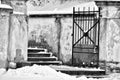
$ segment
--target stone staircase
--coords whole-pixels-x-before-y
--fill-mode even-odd
[[[59,59],[58,58],[54,56],[53,55],[52,53],[47,51],[47,49],[37,48],[28,48],[28,59],[27,60],[30,64],[31,62],[31,65],[35,64],[42,65],[58,65],[62,64],[62,62],[57,60]]]

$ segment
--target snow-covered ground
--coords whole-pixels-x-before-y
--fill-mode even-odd
[[[31,66],[28,66],[16,69],[10,69],[7,71],[4,69],[0,69],[0,80],[120,80],[120,74],[116,73],[112,74],[105,78],[98,78],[100,79],[94,78],[88,78],[85,76],[75,77],[77,76],[72,76],[59,72],[58,72],[50,67],[48,66],[42,66],[35,65]]]
[[[74,67],[63,65],[60,66],[52,65],[50,67],[56,70],[69,70],[73,71],[71,70],[76,71],[105,71],[103,69],[97,68],[84,68],[80,67],[82,68],[78,67]]]

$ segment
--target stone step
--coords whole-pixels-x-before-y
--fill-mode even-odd
[[[30,52],[29,54],[28,52],[28,57],[51,57],[53,55],[50,53],[36,53]]]
[[[63,63],[60,61],[30,61],[28,62],[32,64],[31,65],[35,64],[40,65],[61,65]]]
[[[57,59],[57,57],[28,57],[28,61],[56,61]]]
[[[47,49],[41,48],[28,48],[28,53],[31,52],[36,52],[34,53],[39,52],[47,52]]]
[[[104,69],[93,68],[89,68],[77,67],[72,66],[60,65],[51,65],[49,66],[57,71],[71,75],[79,75],[77,76],[84,75],[89,75],[87,76],[94,75],[94,76],[97,75],[95,76],[100,75],[105,75],[106,74]]]

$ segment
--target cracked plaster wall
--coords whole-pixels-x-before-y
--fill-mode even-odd
[[[10,26],[11,24],[10,31],[10,41],[9,46],[10,44],[9,49],[9,54],[10,52],[9,56],[9,60],[11,61],[15,61],[13,60],[15,59],[17,54],[18,54],[16,50],[19,49],[21,50],[21,54],[25,61],[26,59],[27,61],[27,46],[28,42],[27,39],[28,41],[27,36],[27,26],[26,17],[23,15],[18,15],[12,14],[11,17],[11,22]]]
[[[8,43],[8,37],[9,23],[9,13],[3,10],[0,10],[0,68],[6,67],[7,59]]]
[[[112,6],[108,6],[110,7],[103,7],[102,9],[102,13],[101,11],[103,19],[101,21],[101,29],[100,44],[100,58],[108,61],[120,61],[120,18],[119,20],[120,14],[120,10],[119,10],[120,8],[118,7]]]

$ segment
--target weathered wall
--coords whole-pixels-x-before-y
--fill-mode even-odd
[[[106,25],[107,27],[107,23],[106,19],[101,19],[100,22],[100,38],[99,42],[100,40],[99,45],[99,54],[100,60],[106,60],[106,55],[107,51],[106,48],[107,50],[106,45],[106,41],[107,35],[106,37],[107,33],[106,35],[107,31],[106,32],[107,28]]]
[[[9,13],[4,11],[5,10],[0,10],[0,69],[2,67],[6,67],[7,57],[8,43],[8,37],[9,23]]]
[[[37,40],[35,41],[39,43],[38,44],[44,45],[40,47],[42,47],[46,46],[48,49],[54,53],[58,53],[58,29],[57,25],[59,24],[56,23],[56,19],[54,18],[29,18],[28,23],[29,24],[28,27],[29,25],[28,32],[28,38],[29,36],[28,40]]]
[[[26,13],[27,10],[26,5],[24,0],[11,0],[10,4],[13,8],[14,11],[19,12]]]
[[[27,26],[26,17],[23,15],[18,15],[12,14],[11,16],[10,31],[10,36],[9,51],[10,55],[9,56],[10,61],[14,61],[16,57],[17,53],[18,54],[16,50],[19,49],[22,51],[20,52],[22,57],[25,59],[23,60],[27,60],[27,45],[28,41],[27,36]]]
[[[101,32],[101,35],[105,35],[103,38],[105,38],[103,43],[105,44],[102,44],[101,49],[100,51],[105,50],[106,48],[106,51],[101,53],[104,55],[102,56],[107,56],[103,58],[106,58],[108,62],[109,61],[120,61],[120,48],[119,50],[120,46],[120,19],[118,19],[120,16],[120,10],[119,10],[120,8],[118,7],[113,6],[109,6],[107,7],[103,7],[102,9],[103,19],[105,20],[104,25],[104,29],[103,34]],[[103,49],[104,47],[105,49]]]
[[[2,0],[1,3],[7,4],[11,6],[15,12],[19,12],[26,13],[27,10],[25,1],[27,0]]]
[[[61,18],[61,32],[60,45],[60,52],[61,58],[65,64],[66,62],[69,63],[72,57],[72,17],[70,18]]]

